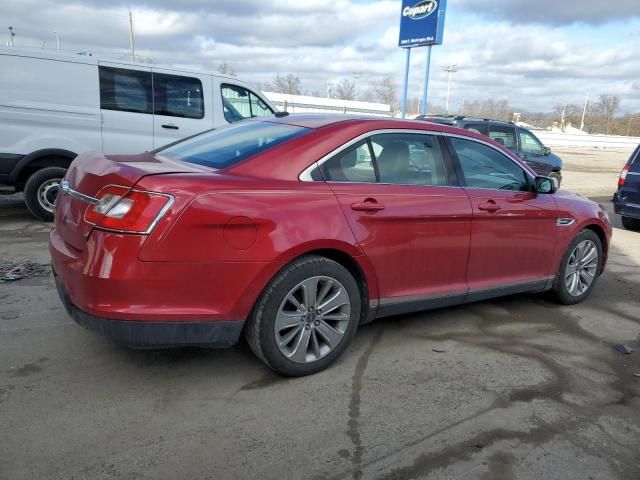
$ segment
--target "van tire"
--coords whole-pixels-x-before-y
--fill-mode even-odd
[[[640,230],[640,220],[632,218],[621,216],[623,227],[628,230],[635,231],[636,231]]]
[[[25,185],[24,193],[26,206],[32,215],[42,221],[49,222],[53,221],[53,206],[58,193],[59,185],[66,173],[66,169],[59,167],[49,167],[38,170],[29,177]]]

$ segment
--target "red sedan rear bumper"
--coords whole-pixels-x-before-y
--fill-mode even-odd
[[[232,345],[238,341],[244,323],[267,281],[281,267],[274,263],[235,262],[221,263],[142,262],[137,257],[146,237],[138,235],[125,235],[94,230],[90,235],[83,251],[70,246],[54,228],[51,233],[49,245],[58,292],[66,310],[77,323],[121,343],[140,347],[188,345],[223,347]]]

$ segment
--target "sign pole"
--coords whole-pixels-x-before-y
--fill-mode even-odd
[[[427,115],[427,98],[429,82],[432,45],[428,45],[427,47],[425,76],[423,94],[421,108],[421,115]]]
[[[406,110],[408,90],[409,75],[410,69],[410,64],[411,48],[406,48],[406,58],[404,79],[404,83],[402,101],[401,118],[404,119],[406,114]]]

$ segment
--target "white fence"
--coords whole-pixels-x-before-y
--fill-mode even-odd
[[[342,100],[329,98],[284,94],[271,92],[263,92],[266,97],[281,111],[287,111],[291,113],[327,113],[362,114],[380,116],[392,116],[392,110],[390,105],[367,102]]]
[[[601,135],[575,134],[571,134],[541,130],[535,130],[534,133],[546,146],[558,148],[581,148],[604,149],[631,151],[637,147],[640,143],[640,137],[611,136]]]

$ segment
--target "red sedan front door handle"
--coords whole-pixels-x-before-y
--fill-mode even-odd
[[[494,200],[489,200],[485,203],[481,203],[483,204],[478,205],[478,209],[482,211],[494,212],[499,211],[501,207],[498,206]]]
[[[384,210],[385,206],[379,203],[374,199],[368,198],[363,202],[353,203],[351,206],[352,210],[356,211],[373,212]]]

